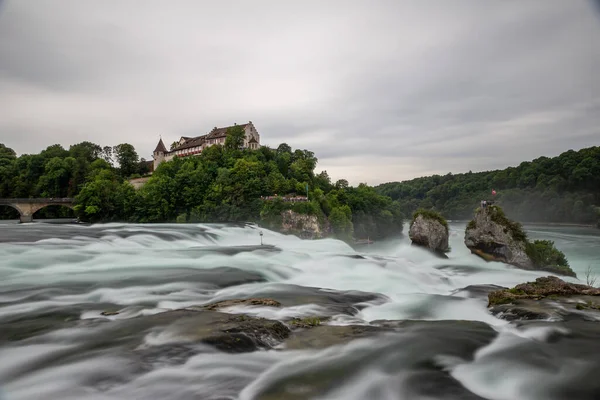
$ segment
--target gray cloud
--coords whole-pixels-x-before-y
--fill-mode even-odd
[[[86,139],[106,146],[126,141],[135,145],[141,156],[149,157],[160,134],[169,142],[183,135],[204,134],[214,126],[253,120],[267,145],[276,146],[281,142],[313,150],[332,177],[373,184],[428,174],[500,168],[541,156],[598,144],[600,121],[600,44],[600,9],[592,1],[484,2],[476,0],[381,1],[373,3],[354,1],[321,1],[285,2],[270,0],[184,1],[146,1],[12,0],[0,6],[0,140],[20,153],[37,152],[56,141],[66,146]]]

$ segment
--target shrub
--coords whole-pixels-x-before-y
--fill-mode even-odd
[[[527,242],[527,236],[520,223],[509,220],[505,215],[503,211],[500,207],[494,205],[488,207],[490,214],[491,220],[496,223],[506,228],[509,233],[514,240],[522,242]]]
[[[559,250],[554,247],[554,242],[549,240],[534,240],[536,241],[526,243],[526,252],[534,264],[534,265],[543,267],[550,266],[556,267],[560,269],[570,270],[569,264],[564,254]]]

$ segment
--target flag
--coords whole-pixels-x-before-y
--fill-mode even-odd
[[[492,195],[495,196],[497,192],[493,189],[492,190]]]

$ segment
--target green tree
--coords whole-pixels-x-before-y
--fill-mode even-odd
[[[127,178],[138,171],[139,167],[138,164],[139,160],[138,155],[135,149],[132,145],[127,143],[123,143],[113,147],[114,158],[115,157],[119,165],[119,169],[122,177]]]
[[[244,127],[237,125],[227,128],[227,134],[224,147],[228,150],[238,150],[243,148],[244,145],[245,135]]]
[[[75,212],[82,220],[91,222],[127,220],[133,211],[134,204],[137,203],[135,199],[136,194],[132,186],[126,182],[121,182],[119,178],[113,171],[106,169],[98,169],[92,180],[86,183],[76,198]]]
[[[346,205],[342,206],[333,208],[329,216],[329,221],[331,225],[333,233],[340,239],[349,241],[352,240],[353,230],[352,217],[352,213],[349,206]]]

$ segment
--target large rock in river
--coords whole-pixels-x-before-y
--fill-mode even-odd
[[[489,261],[499,261],[507,263],[523,269],[534,269],[534,265],[532,261],[526,253],[526,237],[518,223],[515,223],[507,219],[500,208],[495,206],[481,207],[476,211],[474,219],[467,225],[464,241],[466,246],[475,254]]]
[[[488,306],[493,314],[501,318],[509,320],[528,320],[532,319],[569,320],[578,319],[600,321],[600,289],[586,285],[567,282],[554,276],[539,277],[533,282],[529,282],[517,285],[512,289],[505,288],[489,292],[488,297]]]
[[[467,247],[475,254],[489,261],[501,261],[525,270],[541,270],[568,276],[576,277],[575,273],[570,267],[564,254],[555,248],[553,241],[543,240],[528,241],[526,234],[519,223],[509,220],[504,214],[501,208],[497,206],[489,206],[478,209],[473,220],[467,225],[464,242]]]
[[[437,252],[445,252],[449,251],[449,239],[447,223],[445,221],[439,214],[431,212],[424,213],[416,212],[409,230],[409,236],[413,244],[425,247]]]

